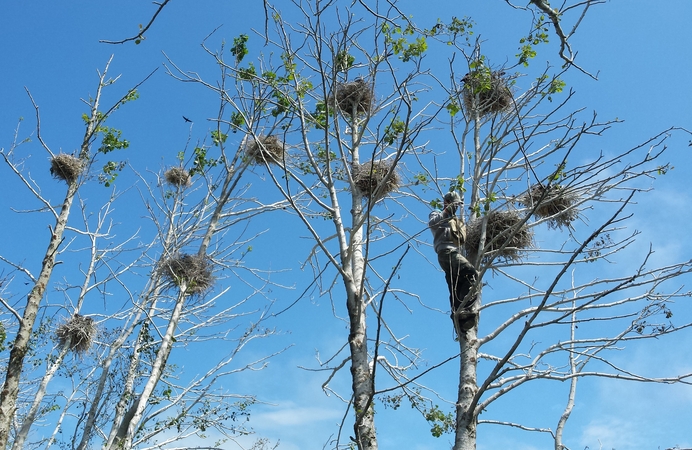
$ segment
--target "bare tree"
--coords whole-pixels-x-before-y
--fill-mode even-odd
[[[454,431],[454,449],[475,449],[479,423],[550,434],[556,449],[568,448],[563,435],[575,402],[579,378],[604,377],[644,382],[689,383],[690,373],[655,378],[615,365],[609,354],[629,342],[659,337],[688,328],[691,321],[672,322],[674,301],[687,295],[677,278],[690,273],[690,261],[653,266],[651,248],[627,274],[608,270],[613,259],[632,254],[639,233],[626,231],[630,205],[669,167],[660,160],[670,135],[688,131],[672,128],[628,149],[581,157],[587,139],[601,135],[615,123],[569,107],[572,92],[563,92],[562,71],[525,69],[551,24],[560,41],[559,58],[568,67],[590,74],[576,63],[570,40],[595,0],[566,3],[557,9],[535,0],[526,9],[535,13],[530,34],[515,63],[495,68],[470,36],[471,21],[454,19],[421,29],[395,2],[296,2],[277,8],[265,3],[264,27],[252,36],[242,34],[216,51],[203,47],[221,73],[213,82],[168,60],[168,75],[205,87],[221,99],[209,145],[197,144],[161,176],[139,175],[140,196],[156,232],[140,246],[132,240],[110,247],[108,221],[90,222],[83,203],[83,228],[61,226],[89,241],[80,280],[62,289],[77,292],[75,304],[58,306],[70,313],[58,327],[58,343],[48,357],[44,375],[9,382],[7,420],[18,419],[14,447],[55,445],[60,430],[71,429],[72,448],[84,449],[101,440],[106,448],[164,447],[214,427],[228,440],[244,427],[235,421],[255,399],[219,390],[217,381],[241,370],[262,368],[266,358],[234,367],[234,356],[254,339],[272,334],[262,326],[268,310],[248,307],[248,301],[270,283],[259,270],[242,269],[259,283],[230,306],[214,309],[229,289],[215,285],[219,271],[237,271],[250,243],[262,231],[228,236],[258,214],[284,208],[287,220],[296,220],[311,237],[303,267],[314,271],[310,286],[331,300],[336,318],[345,322],[349,333],[342,348],[312,369],[325,371],[324,390],[342,399],[347,409],[337,435],[324,447],[378,449],[374,407],[408,398],[433,426],[435,436]],[[463,197],[466,241],[459,250],[479,272],[468,299],[477,299],[470,311],[451,311],[460,351],[420,372],[421,351],[403,341],[400,328],[387,321],[387,302],[417,300],[423,293],[399,288],[395,274],[411,254],[429,258],[426,213],[450,190]],[[564,408],[553,429],[479,415],[499,399],[536,380],[569,382]],[[242,322],[220,338],[236,342],[232,349],[198,376],[180,381],[172,369],[175,346],[191,346],[219,339],[218,328]],[[96,292],[105,298],[116,292],[126,300],[115,310],[93,318],[106,332],[91,356],[67,368],[64,361],[81,337],[69,330],[89,330],[92,324],[81,315],[84,299]],[[457,358],[461,361],[453,413],[448,414],[425,398],[437,388],[426,384],[424,375]],[[269,178],[281,200],[266,202],[253,198],[239,180],[249,171]],[[60,217],[13,158],[15,147],[3,155],[11,168],[61,223]],[[49,382],[64,369],[75,387],[67,394],[50,393]],[[51,413],[52,435],[31,441],[32,425]],[[329,384],[348,366],[351,386],[347,394],[333,390]],[[249,59],[249,41],[258,37],[272,56]],[[138,35],[115,43],[140,42],[169,1],[165,0]],[[27,337],[17,306],[3,296],[2,302]],[[72,186],[80,177],[57,165],[54,172]],[[448,61],[447,71],[425,63],[430,56]],[[495,318],[487,335],[479,335],[478,322]],[[101,174],[103,183],[112,183],[117,163]],[[3,260],[18,273],[33,277],[23,265]],[[506,297],[489,294],[487,287],[503,285]],[[351,443],[344,435],[343,424],[351,415]],[[9,367],[22,368],[19,353],[11,355]],[[461,315],[480,315],[469,328]],[[604,267],[598,278],[582,268]],[[103,217],[108,217],[115,195],[106,202]],[[88,124],[102,116],[95,107]],[[51,239],[50,256],[61,242]],[[499,338],[510,344],[498,349]]]
[[[39,119],[37,127],[37,137],[45,150],[51,156],[51,174],[68,184],[64,200],[59,208],[55,207],[43,195],[32,179],[23,175],[20,170],[21,162],[15,159],[15,151],[18,144],[16,140],[8,152],[2,152],[3,158],[12,172],[18,176],[26,187],[36,198],[56,218],[54,227],[49,226],[50,234],[49,243],[44,256],[40,273],[35,277],[20,265],[14,266],[30,277],[33,287],[27,298],[21,314],[8,304],[4,305],[17,319],[18,328],[13,341],[0,400],[0,447],[6,447],[9,436],[10,428],[15,412],[22,370],[39,308],[52,274],[56,259],[65,238],[64,235],[74,199],[83,180],[82,174],[85,168],[92,164],[96,155],[107,153],[113,149],[107,145],[122,145],[117,136],[105,130],[110,140],[95,152],[90,148],[102,129],[104,121],[119,107],[136,96],[136,90],[132,89],[104,113],[99,111],[102,89],[114,81],[107,77],[108,66],[99,76],[99,81],[95,97],[91,100],[89,113],[86,117],[86,128],[84,138],[76,155],[56,154],[46,145],[41,136]],[[38,118],[38,106],[34,105]]]
[[[424,45],[421,40],[404,44],[394,30],[389,29],[392,20],[386,15],[372,22],[361,23],[339,8],[314,9],[307,6],[294,11],[299,17],[294,28],[279,18],[286,13],[271,8],[273,32],[259,37],[279,52],[280,62],[265,60],[246,62],[248,35],[236,37],[231,52],[236,61],[224,61],[224,49],[207,52],[236,80],[234,85],[215,84],[172,64],[171,73],[183,80],[199,83],[222,94],[228,101],[228,121],[251,136],[246,148],[246,157],[265,167],[273,182],[314,242],[305,264],[315,272],[316,284],[323,293],[329,295],[337,310],[345,303],[349,333],[344,356],[334,355],[321,368],[331,372],[323,388],[340,368],[350,367],[352,392],[345,400],[353,412],[353,444],[362,449],[378,448],[374,420],[375,374],[378,361],[386,372],[400,373],[406,364],[391,362],[380,353],[379,345],[388,341],[380,333],[391,333],[379,316],[387,285],[387,269],[378,268],[377,259],[389,252],[405,255],[407,237],[381,239],[385,235],[399,235],[398,225],[387,214],[381,216],[376,212],[391,195],[397,196],[402,183],[400,161],[406,152],[415,152],[413,141],[428,125],[441,107],[431,104],[416,105],[417,97],[429,89],[424,81],[427,75],[419,64]],[[389,341],[411,364],[418,359],[417,353],[392,336]],[[368,337],[367,309],[373,309],[377,338]],[[390,88],[381,95],[376,88],[384,82]],[[333,29],[325,27],[325,21],[335,21],[339,24]],[[338,279],[344,290],[332,289]],[[344,445],[342,437],[337,437],[335,446]],[[391,55],[400,54],[407,66]],[[389,12],[399,17],[395,8]]]
[[[40,304],[41,298],[29,296],[32,321],[42,311],[39,329],[28,328],[27,311],[22,319],[17,306],[3,296],[2,304],[20,320],[12,351],[20,345],[31,346],[30,361],[35,373],[45,360],[45,374],[22,372],[23,380],[9,377],[16,360],[8,362],[8,378],[15,386],[14,398],[8,396],[6,446],[11,442],[13,448],[51,447],[63,436],[71,448],[84,449],[103,439],[104,448],[164,448],[174,442],[200,436],[214,428],[225,441],[249,431],[245,420],[255,396],[234,393],[224,381],[244,370],[262,370],[271,354],[238,364],[235,356],[254,341],[274,334],[264,323],[271,301],[250,304],[249,300],[264,296],[270,273],[244,265],[242,260],[261,231],[248,231],[251,217],[282,207],[282,203],[263,203],[249,196],[249,185],[239,183],[250,162],[226,144],[227,126],[216,120],[209,145],[200,143],[180,153],[177,161],[161,173],[137,174],[140,189],[115,190],[100,208],[80,198],[75,189],[96,179],[111,186],[125,163],[107,163],[101,174],[90,172],[96,157],[129,145],[118,130],[104,126],[105,119],[121,105],[137,97],[134,88],[105,113],[99,108],[102,89],[116,81],[100,73],[97,96],[90,101],[86,135],[80,156],[54,155],[50,172],[70,186],[67,211],[59,215],[21,164],[18,144],[2,154],[9,168],[59,220],[55,228],[59,236],[70,235],[66,249],[57,249],[44,260],[44,272],[60,254],[73,268],[64,281],[50,282],[50,272],[34,279],[27,267],[2,255],[2,260],[20,274],[64,292],[64,302]],[[150,220],[121,242],[115,242],[114,211],[119,202],[128,202],[133,209],[137,195]],[[223,352],[198,364],[190,375],[176,369],[175,348],[199,348],[223,341]],[[50,383],[56,373],[72,381],[72,392],[51,390]],[[67,215],[74,198],[79,200],[82,225],[67,224]],[[226,279],[239,277],[246,287],[234,290],[229,300],[229,287],[222,286]],[[53,432],[32,434],[41,419],[50,423]],[[102,147],[95,153],[91,147],[97,136],[103,136]],[[103,298],[103,310],[93,314],[93,302]],[[50,151],[40,135],[40,119],[36,105],[39,141]],[[52,247],[64,241],[53,231]],[[23,335],[34,336],[31,343],[20,340]],[[14,326],[3,324],[8,333]],[[69,315],[57,322],[53,317]],[[244,150],[244,139],[237,146]]]
[[[632,272],[601,278],[588,278],[593,266],[609,263],[635,243],[638,232],[626,233],[627,208],[633,198],[651,189],[650,181],[668,171],[668,165],[659,161],[671,133],[689,133],[679,129],[667,130],[630,149],[589,158],[577,158],[587,136],[599,136],[615,122],[599,122],[595,114],[583,121],[579,112],[564,112],[573,93],[568,91],[558,103],[551,102],[564,85],[558,75],[542,74],[522,93],[504,71],[490,69],[476,46],[466,59],[468,74],[451,89],[452,123],[461,161],[459,177],[450,180],[450,187],[467,196],[467,237],[463,251],[481,273],[476,289],[480,296],[482,285],[498,283],[487,278],[492,273],[515,292],[510,298],[489,300],[478,309],[484,313],[514,305],[514,311],[485,336],[478,336],[477,324],[468,331],[458,329],[460,352],[459,388],[456,408],[454,449],[465,450],[476,448],[476,423],[502,424],[552,434],[556,449],[566,448],[561,436],[574,403],[577,379],[588,376],[608,377],[647,382],[688,383],[692,374],[673,374],[666,378],[652,378],[611,364],[608,353],[628,341],[654,338],[690,327],[688,319],[673,325],[671,307],[675,299],[690,295],[672,281],[692,270],[689,260],[651,268],[650,249]],[[479,414],[498,399],[528,382],[536,379],[571,381],[567,404],[555,430],[533,428],[527,425],[479,419]],[[557,248],[536,248],[534,238],[540,232],[544,243],[549,234],[567,235]],[[482,351],[494,340],[509,334],[512,342],[500,355]],[[567,327],[571,333],[554,343],[550,334],[552,327]],[[517,268],[537,268],[537,274],[530,281],[517,274]],[[596,226],[587,225],[587,216],[596,214],[606,218]],[[478,367],[484,361],[489,375],[477,380]],[[608,328],[590,326],[597,323],[608,323]],[[438,173],[429,173],[439,182]],[[587,365],[598,367],[587,371]]]
[[[215,83],[170,64],[176,77],[224,94],[229,106],[227,122],[250,135],[246,156],[263,165],[314,242],[305,265],[313,268],[316,286],[333,300],[336,312],[345,301],[349,333],[345,356],[332,355],[319,366],[328,373],[324,388],[342,367],[351,367],[351,393],[341,396],[353,410],[353,444],[359,448],[377,448],[373,409],[377,394],[385,401],[392,390],[412,400],[439,432],[455,431],[454,449],[475,449],[478,422],[551,433],[556,448],[564,447],[563,432],[573,406],[578,378],[596,376],[655,382],[686,382],[690,374],[674,374],[662,380],[632,373],[609,362],[607,352],[628,341],[652,338],[687,328],[690,322],[670,323],[670,303],[687,294],[670,282],[690,272],[689,261],[651,268],[648,254],[633,272],[596,280],[579,269],[604,264],[633,247],[637,233],[625,234],[624,225],[632,198],[651,189],[649,182],[669,169],[659,161],[669,134],[688,132],[671,128],[635,147],[585,160],[576,157],[586,138],[599,136],[618,121],[601,121],[581,110],[568,111],[572,92],[564,92],[563,71],[545,70],[530,77],[515,71],[527,62],[522,53],[513,67],[492,67],[468,33],[472,23],[456,19],[421,30],[393,4],[350,16],[331,3],[329,8],[306,6],[281,11],[270,8],[274,29],[257,35],[279,54],[280,62],[264,59],[246,62],[248,35],[237,36],[231,49],[236,61],[226,62],[223,51],[206,50],[235,82],[232,86]],[[414,376],[407,371],[419,361],[420,352],[402,343],[380,313],[386,293],[391,291],[392,259],[378,266],[384,255],[405,255],[408,243],[419,243],[425,220],[415,232],[396,221],[416,208],[433,189],[440,196],[452,189],[464,197],[467,238],[462,251],[480,273],[471,295],[478,296],[478,314],[501,308],[506,317],[486,336],[478,336],[478,321],[469,329],[461,328],[459,310],[453,316],[459,343],[459,384],[453,417],[434,407],[420,407],[421,392],[429,388],[418,380],[429,371]],[[478,417],[481,412],[502,396],[535,379],[570,381],[566,407],[554,430]],[[437,39],[452,51],[446,54],[451,71],[443,76],[424,69],[423,59]],[[449,129],[458,151],[441,154],[428,151],[425,131]],[[511,297],[481,301],[483,285],[501,283],[514,292]],[[499,336],[510,334],[512,343],[501,355],[483,351]],[[533,237],[537,233],[561,240],[555,248],[538,248]],[[389,344],[395,353],[406,356],[407,364],[396,364],[379,352]],[[550,334],[545,348],[529,344],[528,336]],[[378,367],[395,386],[376,389]],[[557,343],[548,330],[554,326],[571,330]],[[594,1],[569,6],[569,10],[583,8],[572,33]],[[605,218],[594,227],[587,220],[591,209]],[[540,268],[540,276],[526,280],[522,268]],[[606,322],[614,328],[605,333],[589,325]],[[487,364],[489,375],[477,379],[478,364]],[[416,292],[398,292],[398,299],[417,296]],[[566,43],[561,58],[573,57]],[[345,445],[340,432],[333,445]]]

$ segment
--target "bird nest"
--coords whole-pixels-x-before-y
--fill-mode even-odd
[[[68,154],[61,153],[54,156],[51,160],[50,172],[55,178],[63,180],[69,183],[76,181],[85,166],[79,158]]]
[[[522,221],[521,215],[514,211],[491,211],[487,216],[475,219],[467,225],[466,248],[473,253],[478,253],[484,220],[487,220],[486,233],[484,248],[484,253],[494,252],[501,258],[514,261],[520,259],[522,251],[531,247],[533,243],[533,232],[524,224],[517,228]]]
[[[70,319],[58,327],[56,334],[59,344],[63,347],[69,340],[69,349],[77,353],[81,354],[85,352],[91,347],[96,330],[96,327],[92,318],[78,314],[74,314]]]
[[[278,137],[271,135],[267,136],[258,136],[258,138],[251,141],[248,148],[248,154],[257,164],[272,163],[278,164],[284,160],[285,155],[285,145]]]
[[[164,173],[164,177],[168,183],[176,187],[186,187],[190,186],[191,182],[191,177],[188,171],[181,167],[172,167]]]
[[[401,180],[396,170],[392,170],[392,163],[387,161],[380,160],[375,162],[366,162],[354,168],[354,181],[363,196],[367,198],[373,197],[377,200],[397,190],[400,186]]]
[[[189,254],[181,254],[172,257],[162,263],[160,268],[160,272],[164,278],[181,288],[184,286],[186,294],[199,294],[211,288],[214,283],[214,278],[212,272],[212,264],[206,256],[193,255]]]
[[[477,109],[480,115],[484,115],[503,112],[511,107],[513,103],[513,97],[506,78],[503,77],[504,72],[491,72],[488,70],[480,70],[468,74],[462,79],[464,86],[462,91],[464,103],[467,110],[472,110]]]
[[[369,113],[372,109],[374,96],[372,88],[367,82],[360,78],[352,82],[344,83],[337,85],[336,93],[332,95],[336,104],[343,113],[349,116],[353,116],[354,110],[357,115]]]
[[[555,228],[569,227],[572,222],[578,217],[578,212],[574,206],[578,200],[578,196],[559,185],[552,185],[546,188],[541,184],[537,184],[532,187],[529,192],[520,197],[518,201],[525,206],[531,208],[535,208],[534,215],[540,218],[548,219],[548,227]]]

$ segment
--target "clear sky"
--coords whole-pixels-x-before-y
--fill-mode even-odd
[[[216,67],[199,44],[213,29],[222,26],[207,43],[212,49],[242,33],[263,27],[264,17],[261,2],[226,2],[217,0],[173,1],[162,13],[142,44],[105,45],[99,39],[119,39],[135,33],[139,24],[147,21],[154,8],[150,2],[125,0],[109,1],[31,1],[0,2],[0,148],[10,148],[19,117],[23,117],[20,138],[31,134],[35,127],[34,111],[24,88],[28,89],[41,109],[42,135],[52,148],[70,152],[77,148],[83,135],[82,113],[88,111],[80,99],[95,93],[96,74],[113,54],[111,74],[123,74],[106,101],[112,102],[157,68],[155,75],[140,88],[141,98],[118,111],[109,124],[123,130],[132,145],[123,155],[138,172],[156,171],[175,162],[176,153],[185,147],[191,129],[181,116],[193,119],[192,140],[204,139],[213,125],[205,119],[216,116],[216,100],[210,92],[175,80],[164,71],[165,54],[179,66],[213,79]],[[674,125],[692,130],[692,83],[692,38],[689,27],[692,5],[689,1],[612,0],[592,8],[572,41],[579,65],[599,76],[597,81],[573,69],[564,79],[576,92],[572,108],[598,112],[600,118],[625,120],[598,139],[588,139],[576,158],[625,150]],[[344,403],[320,389],[328,374],[299,368],[317,368],[316,351],[324,359],[344,344],[348,331],[344,322],[333,317],[330,299],[313,295],[271,322],[282,333],[247,350],[244,361],[289,347],[264,370],[228,379],[227,390],[256,394],[264,404],[255,407],[250,420],[258,435],[280,442],[280,450],[319,449],[335,434],[345,412]],[[692,447],[692,390],[691,386],[624,383],[590,378],[579,383],[576,408],[567,426],[565,443],[572,449],[663,449]],[[626,254],[636,260],[652,242],[656,262],[690,259],[692,247],[685,233],[692,219],[688,205],[692,203],[690,149],[686,139],[672,139],[667,159],[676,168],[655,182],[655,191],[639,200],[631,226],[641,232],[637,248]],[[421,300],[408,309],[393,303],[387,314],[414,346],[422,348],[427,366],[447,359],[457,350],[446,309],[446,287],[431,247],[422,247],[405,259],[399,287],[417,292]],[[467,15],[474,20],[486,54],[499,66],[514,58],[520,37],[527,32],[531,16],[499,0],[397,2],[420,25]],[[0,244],[0,254],[12,260],[26,260],[36,269],[46,241],[48,217],[17,215],[10,210],[26,208],[26,196],[4,164],[0,169],[0,229],[5,237]],[[272,270],[291,269],[274,279],[295,289],[269,293],[281,305],[290,305],[310,282],[312,271],[297,268],[311,248],[295,243],[308,234],[298,227],[275,230],[280,225],[261,223],[255,229],[275,228],[272,240],[259,240],[247,264],[269,262]],[[565,387],[539,382],[494,404],[487,417],[525,423],[530,426],[554,428],[564,405]],[[692,334],[686,332],[630,348],[615,362],[657,377],[692,370]],[[380,408],[376,417],[381,449],[446,449],[453,436],[431,437],[426,422],[406,405],[396,411]],[[479,428],[478,449],[548,449],[551,440],[540,434],[487,425]],[[49,193],[58,184],[47,175],[47,156],[36,140],[22,147],[27,167],[54,200],[59,202],[62,189]],[[455,398],[458,368],[455,360],[428,374],[423,382],[438,391],[440,406],[452,410],[448,402]],[[142,225],[142,206],[133,206],[139,196],[131,195],[120,207],[117,219],[123,237]],[[543,68],[547,59],[557,65],[555,39],[551,33],[551,44],[540,48],[531,68]],[[346,370],[330,384],[338,393],[348,396],[350,381]],[[93,183],[83,198],[94,203],[107,195],[106,189]],[[182,368],[193,371],[198,355],[184,353],[177,361]],[[681,322],[692,320],[692,307],[680,303],[675,311]],[[134,185],[137,177],[126,171],[116,183],[119,190]],[[483,300],[509,295],[491,281]],[[263,52],[259,40],[250,40],[251,57]],[[96,299],[85,313],[100,313],[103,303]],[[410,218],[410,230],[426,228],[418,219]],[[267,175],[258,170],[252,183],[259,185]],[[441,146],[436,136],[425,136],[432,146]],[[632,260],[618,261],[617,267],[626,270]],[[344,305],[335,305],[337,315],[344,317]],[[419,217],[425,217],[429,208],[422,203]],[[350,415],[344,432],[350,435]],[[481,334],[490,330],[481,324]]]

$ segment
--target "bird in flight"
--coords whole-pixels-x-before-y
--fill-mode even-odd
[[[193,121],[188,118],[184,116],[182,116],[185,122],[192,123]]]

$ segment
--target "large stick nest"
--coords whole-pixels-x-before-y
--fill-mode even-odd
[[[189,254],[180,254],[163,261],[159,270],[163,277],[180,288],[184,285],[186,294],[199,294],[205,292],[213,286],[214,282],[214,278],[212,272],[212,264],[206,256],[193,255]]]
[[[56,334],[59,343],[62,347],[69,341],[69,349],[80,354],[85,352],[91,347],[96,330],[96,327],[92,318],[78,314],[74,314],[70,319],[58,327]]]
[[[548,227],[555,228],[569,227],[574,220],[578,217],[578,213],[577,209],[573,207],[579,199],[578,195],[565,189],[559,185],[552,185],[546,188],[541,184],[536,184],[531,188],[529,192],[520,197],[518,201],[525,206],[531,208],[536,207],[534,215],[540,218],[548,219]]]
[[[464,103],[468,111],[477,109],[481,116],[489,114],[502,112],[510,108],[513,103],[513,97],[506,78],[503,77],[504,73],[499,71],[491,72],[488,70],[480,70],[467,74],[462,80],[464,86],[462,91]]]
[[[182,188],[190,186],[191,182],[191,177],[188,171],[181,167],[172,167],[164,173],[164,177],[168,183],[176,187],[182,187]]]
[[[279,164],[284,160],[285,144],[277,137],[272,135],[266,136],[262,135],[251,141],[248,147],[248,156],[253,159],[255,163],[259,164],[270,163]]]
[[[374,95],[371,87],[364,79],[358,78],[355,81],[346,83],[339,84],[336,89],[336,93],[333,94],[336,104],[343,113],[349,116],[353,116],[354,110],[357,115],[369,113],[372,108]]]
[[[68,154],[61,153],[54,156],[51,160],[50,172],[55,178],[63,180],[69,183],[76,181],[85,166],[79,158]]]
[[[395,191],[400,187],[401,180],[397,171],[392,169],[392,163],[384,160],[373,162],[369,161],[354,167],[353,173],[355,183],[364,197],[368,198],[373,197],[374,200],[378,200]]]
[[[491,211],[487,216],[474,219],[467,226],[467,232],[466,243],[467,249],[474,253],[479,252],[483,221],[487,218],[486,235],[484,249],[485,253],[497,251],[496,255],[507,260],[515,261],[520,259],[522,251],[531,247],[533,243],[533,232],[524,224],[517,228],[522,219],[516,211]]]

